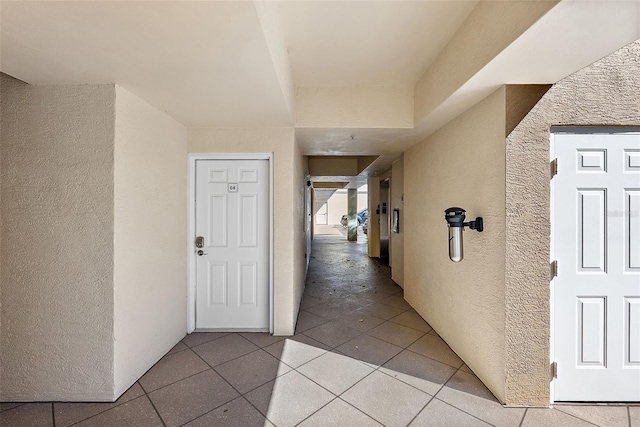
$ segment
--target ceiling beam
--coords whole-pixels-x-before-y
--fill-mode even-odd
[[[296,88],[296,104],[295,127],[300,128],[412,128],[414,119],[413,108],[413,87],[409,86],[302,86]]]
[[[273,65],[292,124],[295,116],[295,89],[292,71],[283,28],[281,14],[279,10],[279,3],[266,1],[254,0],[254,3],[263,34],[270,54]]]
[[[483,1],[479,2],[457,32],[415,85],[414,98],[415,122],[416,126],[428,118],[430,114],[508,46],[526,31],[537,21],[556,5],[559,1]]]

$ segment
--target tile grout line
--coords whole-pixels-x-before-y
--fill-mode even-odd
[[[403,349],[403,350],[407,350],[408,348],[409,347],[419,340],[424,337],[428,333],[424,333],[419,337],[413,341],[408,344],[408,345],[403,347],[399,345],[386,340],[383,338],[372,335],[369,334],[370,330],[364,333],[364,334],[374,338],[376,338],[387,343],[394,345]],[[372,330],[375,329],[374,327]]]
[[[193,353],[197,355],[201,360],[207,364],[210,368],[215,370],[215,367],[234,361],[240,358],[258,351],[258,350],[262,350],[264,349],[256,345],[249,340],[243,337],[242,338],[244,339],[252,345],[256,347],[257,348],[248,352],[233,358],[220,363],[215,365],[211,365],[205,360],[200,356],[200,354],[195,351],[191,349]],[[235,333],[231,333],[228,335],[237,334]]]
[[[207,364],[209,367],[179,379],[170,383],[168,383],[162,386],[149,391],[148,393],[153,393],[160,390],[175,384],[186,379],[188,379],[207,371],[209,369],[213,369]],[[141,384],[140,385],[142,388],[142,384],[139,379],[137,382]],[[143,389],[146,394],[146,390]]]
[[[627,414],[629,427],[632,427],[631,421],[630,406],[627,406]]]
[[[528,412],[528,409],[530,408],[526,407],[524,412],[522,418],[520,422],[519,427],[522,427],[525,419]]]
[[[433,395],[427,402],[411,419],[407,424],[406,427],[410,426],[413,422],[425,409],[435,398],[435,395]]]
[[[602,427],[595,423],[587,420],[576,415],[574,415],[560,409],[556,406],[555,405],[553,409],[563,413],[564,414],[568,415],[585,422],[592,425],[600,427]],[[591,405],[579,405],[582,406],[593,406]],[[561,407],[564,405],[557,405]]]
[[[415,351],[408,348],[404,349],[406,350],[413,353],[427,358],[443,364],[455,369],[459,369],[465,364],[463,360],[459,359],[463,362],[460,367],[456,367],[442,361]],[[459,358],[459,356],[455,355]],[[466,373],[468,372],[462,371]]]
[[[466,372],[461,369],[464,364],[460,366],[456,370],[442,385],[434,395],[433,398],[458,410],[466,414],[487,424],[494,426],[494,424],[489,423],[489,422],[478,417],[468,412],[449,403],[437,397],[437,396],[442,390],[451,380],[458,372]],[[523,418],[524,420],[524,415]]]
[[[81,419],[70,424],[67,426],[70,427],[75,426],[83,422],[96,417],[119,407],[127,403],[132,402],[145,396],[146,392],[145,394],[138,396],[134,398],[121,403],[107,409],[103,410],[88,417]],[[56,402],[58,403],[108,403],[110,402]],[[147,397],[152,405],[153,407],[153,404],[148,396]],[[163,421],[159,414],[158,415],[160,418],[164,425]],[[141,384],[140,386],[145,393],[144,388],[143,389]],[[111,402],[112,404],[116,402]],[[157,414],[157,409],[156,412]]]
[[[355,409],[366,416],[378,423],[382,425],[382,423],[367,413],[353,405],[349,402],[343,399],[339,396],[336,398]]]
[[[335,401],[338,400],[342,402],[351,407],[360,413],[364,415],[372,420],[377,423],[382,425],[382,423],[374,418],[370,415],[353,405],[347,401],[334,394],[334,399],[333,399],[329,402],[302,420],[297,424],[296,423],[296,427],[298,426],[318,412],[322,409],[330,404]]]
[[[54,402],[51,402],[51,407],[52,421],[53,427],[56,427],[55,413],[54,406]]]
[[[243,397],[256,411],[262,415],[268,420],[266,414],[262,414],[262,412],[250,401],[246,398],[244,394],[239,392],[230,382],[216,371],[215,370],[213,366],[212,366],[198,354],[194,352],[203,362],[209,366],[212,371],[213,371],[237,393],[238,393],[239,397]],[[235,398],[230,400],[224,403],[223,405],[228,403],[236,399],[237,397]],[[201,415],[201,416],[209,413],[217,408],[215,408]],[[239,356],[238,358],[233,359],[229,361],[235,360],[243,356]],[[251,389],[253,390],[246,392],[248,393],[256,389]],[[191,420],[187,422],[190,422],[194,420]],[[258,387],[260,387],[264,385],[264,384],[260,386]],[[218,407],[223,406],[221,405],[217,407],[220,408]],[[257,350],[261,350],[260,348]],[[246,353],[249,354],[251,353]],[[220,365],[215,365],[218,366]],[[282,374],[285,375],[287,374]],[[269,382],[265,383],[266,384]]]
[[[27,402],[20,402],[16,405],[18,406],[11,407],[13,408],[6,409],[0,412],[0,413],[4,413],[15,410],[16,409],[27,404]],[[15,402],[1,402],[4,403],[17,403]]]
[[[216,372],[215,367],[210,364],[205,360],[196,352],[192,348],[187,346],[189,348],[182,351],[190,350],[193,353],[208,366],[208,368],[188,376],[175,381],[153,390],[149,393],[152,393],[167,387],[175,384],[179,382],[198,375],[210,369],[219,376],[231,387],[239,394],[237,395],[244,397],[244,395],[231,384],[217,371]],[[247,355],[254,353],[260,350],[264,350],[250,341],[244,337],[241,337],[246,340],[258,348],[235,358],[221,363],[214,366],[219,366],[236,360]],[[237,398],[237,397],[233,399],[224,403],[197,417],[197,418],[210,412],[224,405]],[[153,402],[140,382],[141,387],[151,402],[154,409],[158,412]],[[201,344],[200,345],[214,341],[216,340],[212,340]],[[256,388],[260,387],[269,382],[268,380],[266,383],[262,384]],[[275,357],[269,353],[265,351],[265,353],[269,354],[270,356]],[[235,333],[229,333],[225,337],[233,334]],[[259,413],[261,413],[258,409],[254,407]],[[190,420],[186,423],[193,421],[194,420]],[[248,392],[255,390],[255,388],[251,390]],[[222,336],[218,338],[223,338]]]
[[[417,417],[436,397],[436,396],[442,389],[460,369],[459,367],[441,386],[436,393],[434,393],[428,401],[416,414],[409,422],[407,425],[408,427]],[[380,371],[380,372],[384,374],[384,372]],[[402,380],[398,380],[400,381],[404,383]],[[406,385],[409,385],[413,387],[413,386],[409,384]]]
[[[167,427],[165,422],[155,405],[146,390],[142,385],[143,384],[139,383],[140,386],[143,391],[145,396],[152,406],[154,410],[158,416],[161,422],[164,427]]]
[[[104,413],[137,399],[144,396],[141,395],[134,398],[120,403],[110,408],[101,411],[88,417],[74,422],[67,427],[74,426],[89,419],[93,418]],[[53,402],[56,403],[97,403],[95,402]],[[144,394],[144,390],[141,384],[139,384],[142,389]],[[96,402],[99,403],[109,403],[107,402]],[[127,391],[134,386],[132,385]],[[137,380],[136,383],[140,383]],[[114,401],[110,403],[115,403]]]
[[[143,386],[138,382],[145,396],[151,405],[151,406],[158,416],[160,420],[160,421],[164,427],[167,427],[167,423],[164,422],[164,420],[160,414],[160,413],[153,402],[153,401]],[[131,401],[138,399],[136,398],[137,399],[132,399]]]
[[[247,341],[249,343],[257,348],[232,359],[227,360],[215,366],[220,366],[238,359],[252,353],[254,353],[259,350],[263,350],[272,356],[274,356],[263,348],[268,347],[271,345],[276,344],[282,340],[275,342],[265,346],[266,347],[261,347],[250,340],[244,337],[239,333],[235,332],[231,332],[222,337],[216,338],[210,341],[207,341],[192,347],[186,346],[188,347],[184,349],[168,355],[171,356],[189,350],[197,356],[212,369],[216,369],[211,365],[198,354],[194,349],[195,348],[205,344],[208,344],[219,339],[227,337],[227,336],[236,335]],[[190,376],[182,379],[185,379],[194,376],[192,375],[188,375]],[[183,380],[179,380],[170,384],[174,384],[177,382]],[[163,388],[167,386],[163,386],[159,388]],[[166,357],[166,355],[162,357]]]
[[[297,371],[297,369],[308,364],[309,363],[323,356],[327,353],[331,351],[332,350],[328,350],[320,349],[324,351],[324,353],[314,357],[311,359],[303,363],[297,367],[294,367],[279,359],[278,360],[282,363],[289,367],[293,371]],[[300,373],[300,374],[304,375],[301,373]]]
[[[557,411],[569,416],[570,416],[576,419],[586,422],[587,424],[595,426],[600,427],[599,425],[587,420],[572,414],[566,412],[559,409],[555,407],[553,407],[552,410],[557,410]]]
[[[163,358],[167,356],[172,356],[172,355],[181,353],[188,350],[190,350],[192,349],[185,344],[186,348],[181,350],[176,351],[170,354],[165,354],[163,357]],[[182,342],[181,340],[180,342]]]
[[[223,403],[212,409],[200,415],[195,418],[185,422],[184,423],[179,425],[179,427],[182,427],[214,411],[219,409],[228,404],[236,400],[240,399],[244,399],[249,405],[254,406],[243,396],[245,395],[240,395],[227,402]],[[262,414],[259,410],[258,413]],[[258,409],[254,407],[254,409],[256,409],[257,410]]]
[[[493,424],[487,421],[482,419],[477,416],[462,409],[453,405],[453,404],[447,402],[439,398],[435,397],[433,398],[437,400],[439,400],[438,401],[455,409],[467,415],[480,421],[484,423],[492,426],[495,427],[495,424]]]
[[[180,342],[183,342],[187,348],[192,350],[197,347],[202,345],[207,344],[212,342],[226,337],[235,333],[215,332],[197,332],[195,331],[191,333],[201,333],[205,334],[208,333],[220,333],[224,334],[224,335],[217,337],[211,339],[195,345],[191,346],[189,345],[185,342],[183,340],[191,334],[187,334]]]
[[[323,405],[321,407],[314,411],[303,419],[294,425],[296,427],[298,426],[308,419],[333,402],[338,399],[338,398],[339,397],[332,393],[333,397],[330,401]]]
[[[380,372],[380,373],[400,382],[423,393],[427,394],[431,396],[435,397],[435,394],[440,391],[444,384],[440,387],[436,393],[432,395],[432,394],[420,389],[417,387],[411,384],[406,382],[399,378],[393,376],[381,370],[378,369],[384,366],[381,365],[376,371]],[[455,371],[453,375],[452,373],[452,377],[455,373]],[[384,369],[388,369],[390,368],[386,368]],[[446,380],[448,381],[450,378]]]

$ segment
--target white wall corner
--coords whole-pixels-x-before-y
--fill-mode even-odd
[[[278,2],[254,0],[254,3],[258,17],[269,52],[289,114],[292,124],[295,119],[295,90],[292,71],[289,59],[289,55],[282,25]]]

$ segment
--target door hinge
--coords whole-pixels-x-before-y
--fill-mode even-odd
[[[557,378],[557,362],[552,362],[550,367],[551,373],[552,378]]]
[[[554,260],[554,261],[550,263],[550,278],[552,281],[554,277],[557,277],[558,273],[558,264],[557,260]]]
[[[550,179],[554,179],[552,178],[557,175],[558,171],[558,161],[559,160],[555,159],[550,162]]]

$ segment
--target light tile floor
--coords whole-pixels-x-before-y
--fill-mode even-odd
[[[115,403],[4,403],[0,405],[0,425],[4,427],[25,426],[279,426],[483,426],[640,426],[640,406],[557,406],[553,409],[503,408],[466,365],[404,300],[401,289],[390,280],[389,268],[366,256],[363,243],[349,244],[339,237],[327,236],[315,240],[295,336],[286,338],[254,333],[195,333],[187,336],[172,349]]]

